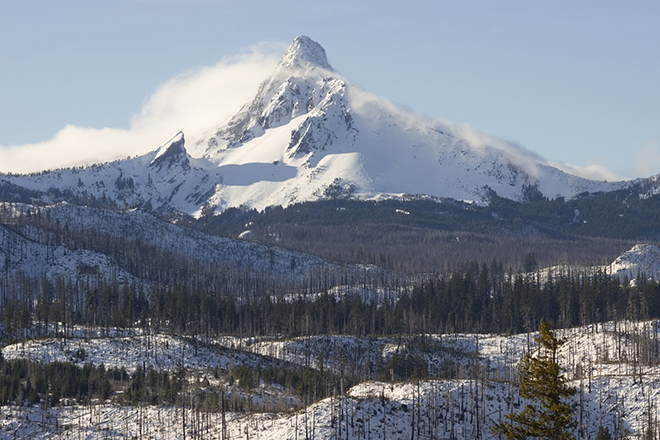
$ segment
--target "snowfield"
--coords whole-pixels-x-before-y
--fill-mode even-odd
[[[510,336],[466,334],[426,336],[426,350],[417,352],[425,356],[431,377],[447,363],[454,365],[454,378],[396,382],[369,379],[346,390],[346,394],[327,398],[305,407],[300,401],[287,396],[290,410],[276,413],[259,411],[259,404],[264,398],[277,399],[277,391],[264,392],[263,384],[252,392],[253,413],[226,413],[225,428],[229,438],[294,439],[299,438],[330,439],[335,438],[372,439],[498,438],[490,435],[490,428],[506,414],[523,409],[526,402],[517,391],[518,368],[522,354],[536,351],[535,333]],[[416,338],[411,339],[409,348],[392,338],[321,337],[263,341],[229,337],[203,344],[167,335],[147,335],[136,332],[131,336],[109,338],[83,337],[29,341],[5,347],[2,352],[6,359],[21,357],[46,362],[66,360],[81,364],[86,362],[133,369],[143,364],[159,369],[173,369],[181,360],[199,376],[210,368],[230,369],[238,365],[265,365],[275,358],[305,366],[319,367],[315,353],[322,353],[331,368],[340,368],[334,361],[345,356],[344,371],[351,371],[351,356],[361,363],[365,362],[366,350],[374,361],[381,355],[385,360],[394,352],[409,349],[413,353]],[[568,339],[560,354],[570,384],[580,389],[572,401],[582,438],[593,438],[600,425],[607,427],[612,434],[621,435],[626,432],[637,435],[658,415],[657,402],[660,397],[659,321],[634,322],[621,321],[563,330],[557,335]],[[141,431],[143,438],[180,439],[184,437],[182,408],[163,406],[123,407],[109,404],[86,406],[71,405],[54,408],[6,406],[0,409],[0,438],[86,438],[139,437]],[[222,414],[200,412],[187,407],[186,437],[222,439]]]

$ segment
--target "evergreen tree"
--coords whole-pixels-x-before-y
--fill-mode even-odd
[[[600,426],[596,436],[596,440],[612,440],[612,437],[609,431],[609,428],[601,426]]]
[[[567,440],[575,438],[571,432],[577,426],[571,406],[566,400],[575,394],[577,390],[568,386],[557,361],[559,348],[564,344],[565,340],[557,338],[549,322],[541,321],[540,328],[540,333],[536,340],[540,347],[540,352],[536,357],[526,353],[523,359],[523,374],[520,395],[532,401],[520,414],[511,413],[507,417],[508,421],[501,421],[491,429],[494,434],[504,434],[508,440],[535,438],[551,440]]]

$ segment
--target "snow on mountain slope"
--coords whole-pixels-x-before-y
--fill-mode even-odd
[[[71,231],[92,229],[118,239],[139,240],[143,243],[184,256],[203,264],[210,263],[251,269],[255,271],[264,271],[285,276],[298,277],[319,268],[330,267],[335,264],[321,258],[276,247],[240,240],[216,236],[162,221],[142,210],[134,210],[122,213],[96,208],[60,203],[42,208],[52,221],[68,226]]]
[[[150,286],[156,279],[150,277],[157,271],[162,274],[163,267],[157,265],[172,262],[171,258],[196,268],[201,272],[215,273],[225,270],[269,277],[274,280],[297,283],[326,271],[339,269],[350,272],[363,273],[365,269],[360,266],[346,266],[315,256],[249,241],[216,236],[163,221],[144,211],[136,210],[121,212],[70,204],[62,202],[57,204],[40,206],[4,203],[0,205],[3,214],[0,220],[0,281],[9,280],[22,290],[21,278],[23,274],[33,279],[45,276],[51,281],[59,278],[77,285],[94,286],[101,282],[113,284],[137,286]],[[163,260],[147,260],[139,267],[127,260],[111,246],[101,244],[110,242],[120,246],[151,247],[149,255],[161,255]],[[167,285],[169,278],[161,278],[156,281]],[[175,271],[176,267],[166,267],[167,271]],[[381,270],[375,267],[370,270]]]
[[[122,208],[137,206],[162,212],[178,211],[198,215],[217,185],[222,181],[217,169],[205,160],[192,158],[185,149],[184,134],[180,132],[162,146],[146,155],[88,167],[59,170],[27,175],[5,175],[4,180],[28,189],[43,192],[42,202],[66,200],[88,204],[100,201],[113,203]]]
[[[14,231],[6,225],[0,224],[0,257],[2,273],[1,278],[8,276],[15,279],[19,273],[34,277],[45,275],[51,280],[62,278],[73,282],[82,281],[90,285],[94,285],[96,281],[116,282],[120,285],[126,284],[136,284],[137,279],[120,267],[114,259],[94,251],[80,249],[76,250],[69,249],[64,246],[54,246],[37,242],[28,238],[21,234]]]
[[[608,191],[626,186],[626,182],[612,183],[594,181],[564,173],[522,147],[483,133],[469,126],[434,120],[404,110],[357,87],[332,70],[323,48],[309,37],[299,36],[288,48],[272,75],[263,81],[254,97],[226,124],[193,136],[192,151],[203,151],[203,157],[194,158],[187,152],[183,133],[178,134],[159,149],[142,156],[91,167],[47,172],[24,176],[10,175],[0,176],[0,181],[43,193],[42,201],[68,200],[83,203],[93,200],[108,200],[122,207],[138,206],[165,212],[179,211],[198,216],[232,207],[264,208],[270,205],[286,205],[300,201],[347,197],[370,199],[409,194],[482,201],[487,200],[491,190],[504,197],[520,199],[525,185],[536,185],[544,195],[570,197],[582,192]]]
[[[51,280],[57,277],[74,280],[80,280],[101,279],[109,283],[116,283],[121,286],[124,285],[137,285],[141,284],[138,279],[120,267],[115,260],[108,256],[97,252],[81,249],[70,251],[60,258],[53,261],[46,274]]]
[[[330,197],[353,196],[363,198],[374,198],[399,194],[418,194],[474,200],[488,199],[488,188],[507,198],[521,198],[523,185],[536,185],[547,196],[572,196],[580,192],[610,190],[623,185],[592,181],[568,174],[550,166],[528,151],[470,127],[433,120],[403,110],[358,88],[331,70],[322,47],[307,37],[298,37],[287,51],[273,74],[261,84],[256,96],[228,123],[196,141],[197,145],[206,145],[205,157],[222,167],[241,167],[248,174],[259,164],[262,172],[249,184],[226,179],[215,195],[220,207],[247,204],[261,209],[270,204],[286,205],[298,201]],[[270,174],[274,179],[261,178]]]

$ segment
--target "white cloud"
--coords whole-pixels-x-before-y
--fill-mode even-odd
[[[613,182],[627,180],[630,178],[621,176],[604,166],[591,164],[593,165],[582,166],[561,162],[554,162],[552,161],[547,163],[567,173],[579,176],[584,178],[593,180]]]
[[[396,114],[411,125],[414,130],[423,130],[429,127],[438,127],[458,138],[466,140],[469,145],[477,151],[482,152],[486,148],[493,148],[504,152],[513,163],[524,168],[531,176],[538,177],[538,164],[544,164],[555,167],[567,173],[593,180],[614,182],[626,180],[630,178],[618,174],[604,166],[595,164],[584,166],[575,165],[563,162],[550,161],[519,143],[512,140],[507,140],[485,133],[466,123],[456,124],[422,115],[358,88],[354,86],[351,90],[351,97],[353,105],[365,114],[374,111],[370,106],[374,104],[385,108],[391,113]],[[649,154],[655,152],[660,162],[660,155],[657,148],[644,150]]]
[[[597,180],[618,181],[627,180],[640,177],[648,177],[657,171],[660,167],[660,148],[656,142],[649,142],[641,147],[634,158],[634,162],[630,167],[622,166],[621,169],[625,170],[627,176],[623,176],[602,165],[595,165],[579,166],[562,162],[550,162],[549,164],[566,172],[590,179]]]
[[[255,94],[259,83],[271,73],[283,51],[283,46],[279,44],[263,43],[249,49],[245,53],[223,60],[214,66],[200,68],[183,73],[162,84],[143,106],[140,113],[130,119],[129,129],[79,127],[68,124],[51,139],[43,142],[23,145],[0,146],[0,172],[22,173],[56,168],[91,164],[145,153],[155,149],[179,131],[183,130],[188,139],[225,121]]]
[[[652,174],[657,172],[657,170],[660,166],[660,149],[657,143],[653,142],[649,142],[641,147],[636,156],[635,159],[633,170],[634,175],[641,177],[648,177]]]

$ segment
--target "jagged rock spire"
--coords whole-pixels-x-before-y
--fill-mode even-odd
[[[185,147],[185,142],[184,133],[180,131],[164,145],[160,147],[156,155],[148,167],[161,169],[165,164],[168,168],[177,163],[181,164],[185,169],[189,169],[190,165],[186,148]]]

